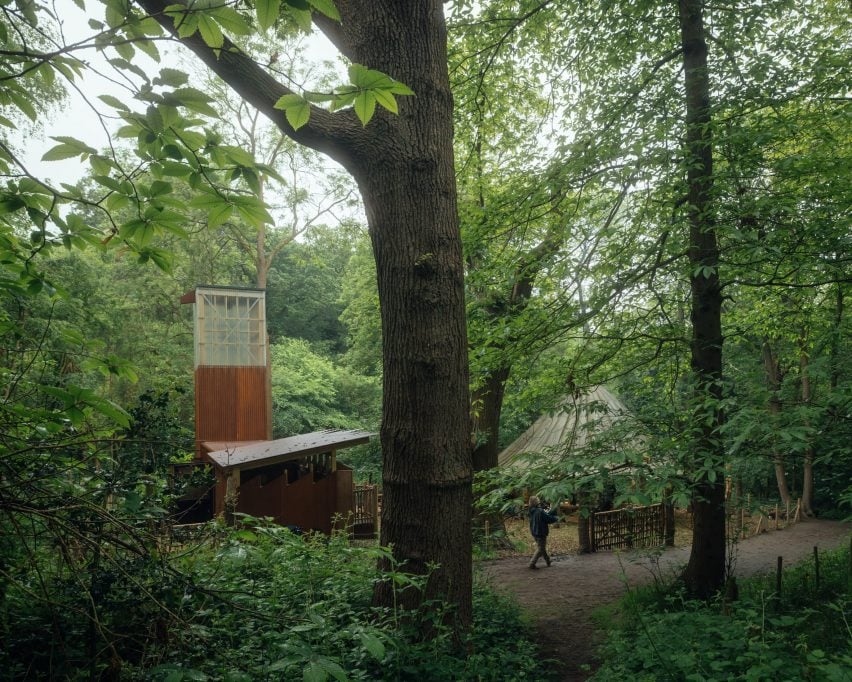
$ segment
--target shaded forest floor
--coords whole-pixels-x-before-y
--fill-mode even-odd
[[[504,558],[483,563],[484,571],[496,588],[513,595],[533,621],[545,657],[555,659],[559,678],[566,681],[586,680],[595,666],[595,649],[602,641],[604,634],[593,621],[593,611],[617,600],[630,587],[649,584],[674,575],[689,559],[689,533],[685,529],[678,533],[675,547],[658,555],[648,552],[616,553],[610,552],[582,555],[576,554],[576,539],[571,543],[572,534],[576,538],[576,526],[569,521],[555,530],[549,546],[554,561],[548,569],[540,562],[539,571],[527,568],[529,556],[526,551],[513,552]],[[770,530],[740,541],[733,550],[734,575],[745,576],[774,571],[778,556],[783,556],[785,567],[812,555],[814,546],[824,549],[836,547],[850,535],[850,525],[835,521],[807,520],[777,531]],[[512,524],[508,527],[509,537],[520,536],[525,524]]]

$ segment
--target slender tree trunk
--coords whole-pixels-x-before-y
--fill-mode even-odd
[[[505,362],[501,365],[492,369],[474,396],[474,404],[479,407],[479,415],[475,422],[475,430],[486,435],[485,440],[478,446],[474,448],[473,457],[474,471],[482,471],[494,468],[498,466],[500,419],[505,392],[505,387],[511,372],[511,363]],[[502,305],[493,307],[488,310],[490,316],[497,322],[504,316],[517,316],[525,310],[532,294],[536,278],[546,264],[551,261],[559,249],[562,242],[562,228],[560,224],[553,223],[542,241],[527,253],[513,274],[511,290],[503,300]],[[510,350],[517,340],[510,338],[504,342],[496,344],[496,348],[503,352]]]
[[[803,481],[801,503],[801,512],[807,517],[813,517],[814,487],[813,471],[814,451],[810,435],[808,435],[808,441],[804,450],[803,465]],[[811,402],[811,385],[809,369],[809,356],[807,348],[807,335],[804,329],[800,339],[800,361],[801,395],[802,404],[805,410],[809,409]],[[806,415],[803,425],[810,430],[810,419]]]
[[[694,526],[691,553],[683,578],[687,591],[696,596],[709,597],[721,588],[725,579],[724,452],[719,431],[721,422],[722,372],[721,294],[718,269],[719,256],[712,202],[713,168],[710,87],[701,0],[678,0],[683,55],[686,104],[686,126],[689,235],[689,256],[691,265],[692,323],[691,364],[695,383],[696,417],[698,433],[694,446],[695,462],[711,462],[710,467],[704,470],[695,486],[693,500]]]
[[[584,506],[585,496],[578,496],[578,541],[579,547],[578,552],[581,554],[587,554],[592,552],[591,523],[591,515],[594,514],[594,510]],[[588,511],[588,515],[583,514],[584,509]]]
[[[263,221],[259,221],[257,226],[256,249],[256,288],[266,290],[268,274],[272,262],[266,253],[266,225]],[[271,350],[269,334],[266,332],[266,365],[265,390],[267,403],[266,418],[267,439],[273,439],[273,404],[272,383]],[[265,179],[261,174],[258,178],[258,198],[265,201]]]
[[[781,380],[780,364],[778,358],[773,352],[768,339],[765,339],[762,348],[763,361],[770,395],[768,405],[773,431],[779,426],[779,419],[781,411],[781,402],[780,398]],[[777,439],[772,435],[772,456],[777,485],[782,504],[787,507],[792,502],[787,482],[784,458],[778,447]]]
[[[830,352],[831,364],[829,386],[831,394],[834,394],[838,388],[841,368],[840,349],[841,345],[844,308],[844,298],[843,283],[838,282],[836,286],[835,311],[834,327],[832,335],[832,340]]]
[[[510,368],[504,366],[493,370],[486,379],[482,386],[474,395],[474,408],[478,413],[475,420],[476,431],[485,434],[485,440],[473,449],[473,465],[474,471],[484,471],[496,467],[498,463],[499,445],[499,428],[506,383],[510,373]]]

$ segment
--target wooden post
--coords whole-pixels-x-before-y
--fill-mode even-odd
[[[777,559],[776,584],[776,594],[780,605],[782,582],[783,558],[782,556],[778,556]]]
[[[790,519],[790,508],[789,499],[786,503],[785,522],[785,528],[789,525]]]
[[[745,508],[741,506],[740,511],[740,534],[739,532],[740,537],[744,536],[745,522]]]
[[[794,518],[794,522],[799,522],[800,518],[801,504],[801,498],[798,498],[797,501],[796,509]]]
[[[225,520],[227,525],[233,525],[235,519],[234,515],[238,504],[239,492],[240,470],[237,466],[228,470],[226,480],[226,491],[224,503],[225,509]]]
[[[815,586],[817,592],[820,587],[820,572],[819,559],[818,546],[814,546],[813,549],[814,558],[815,566]]]
[[[376,538],[379,538],[379,524],[380,520],[379,515],[379,490],[378,485],[373,487],[372,504],[373,526]]]
[[[754,535],[758,535],[760,532],[762,524],[763,518],[762,512],[759,516],[758,523],[756,524],[756,528],[754,534]]]
[[[597,552],[597,545],[595,535],[595,516],[594,511],[590,510],[589,514],[588,523],[589,543],[589,547],[591,552]]]
[[[777,531],[779,528],[779,505],[776,503],[775,507],[775,511],[774,528]]]

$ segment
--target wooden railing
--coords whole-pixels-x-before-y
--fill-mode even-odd
[[[664,505],[656,504],[645,507],[638,507],[595,513],[590,518],[591,551],[659,546],[664,544],[666,526]]]
[[[371,538],[376,537],[378,530],[378,501],[379,495],[377,485],[355,485],[354,494],[354,506],[353,533],[356,538]]]

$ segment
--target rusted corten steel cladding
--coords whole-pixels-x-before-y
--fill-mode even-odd
[[[269,406],[266,397],[267,367],[221,367],[201,366],[195,369],[195,383],[196,391],[195,414],[197,457],[201,456],[200,444],[209,441],[246,441],[265,440],[269,438],[268,429]]]

